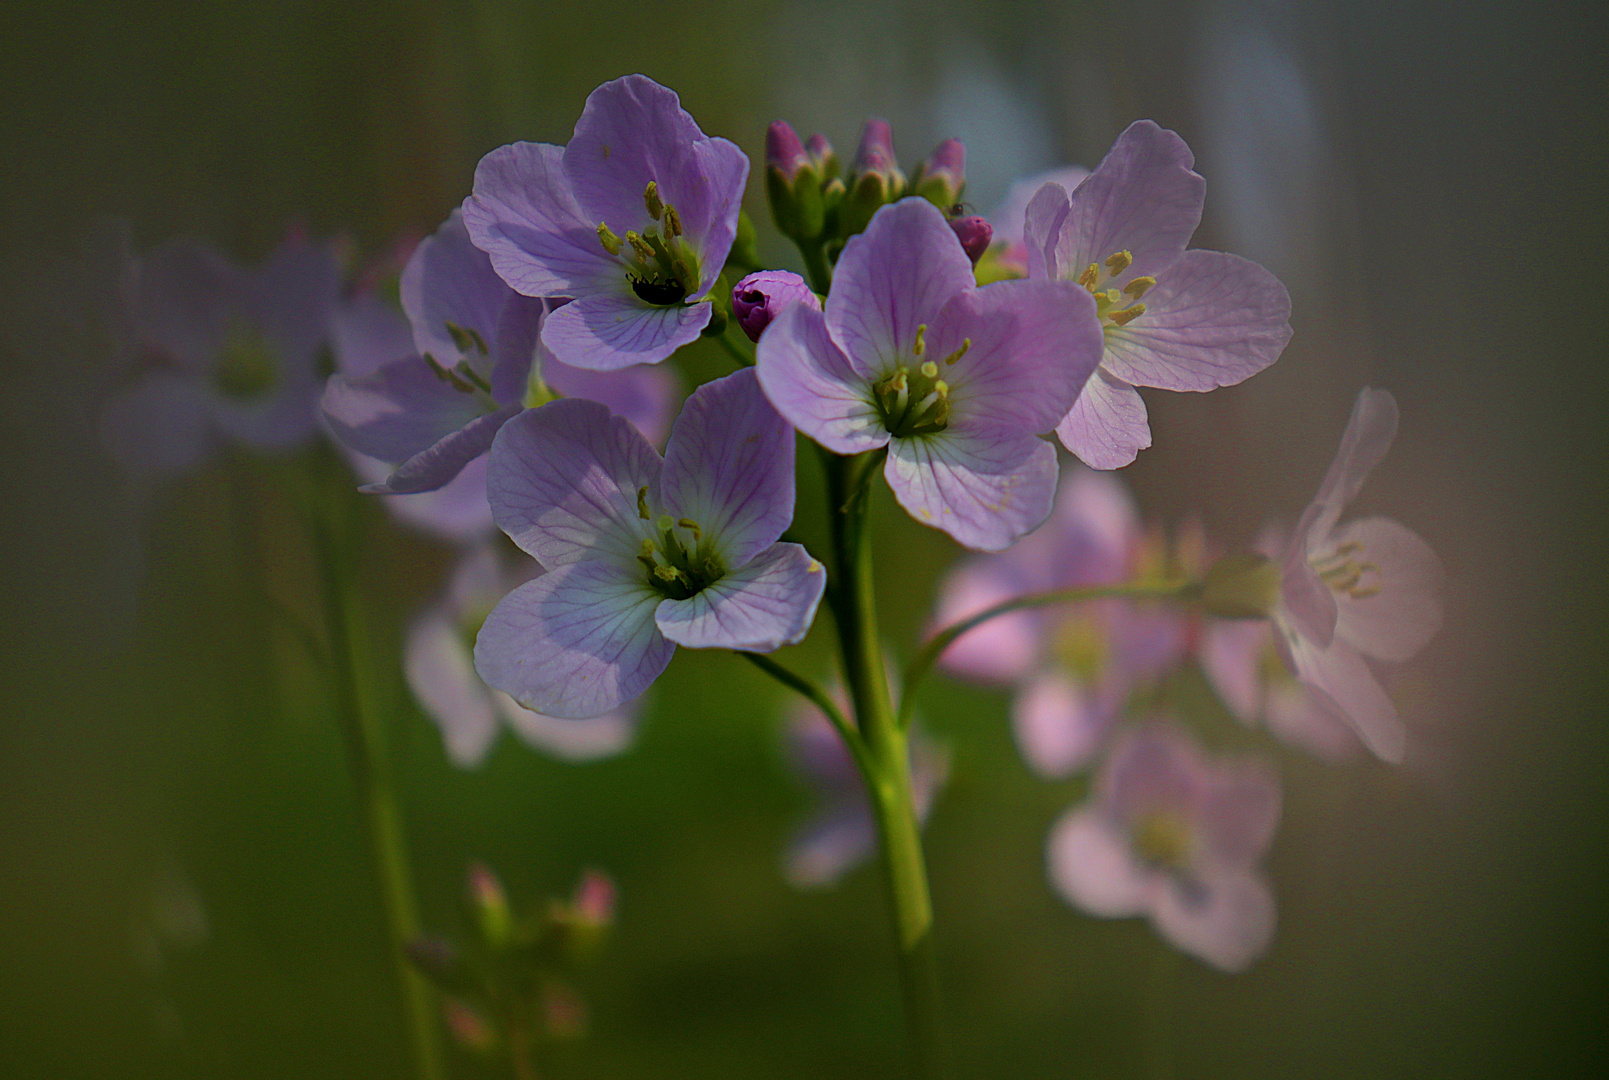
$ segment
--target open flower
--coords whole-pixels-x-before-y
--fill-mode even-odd
[[[798,544],[776,542],[793,517],[795,439],[761,392],[750,368],[698,388],[674,424],[663,460],[635,428],[597,403],[568,398],[528,412],[505,425],[494,445],[487,492],[499,527],[550,571],[508,595],[488,617],[477,640],[474,661],[483,678],[534,711],[562,717],[596,716],[641,693],[666,667],[676,645],[764,652],[801,639],[809,628],[825,585],[825,569]]]
[[[1095,298],[1105,341],[1100,367],[1056,430],[1064,445],[1090,466],[1107,470],[1127,465],[1152,441],[1145,407],[1135,385],[1179,391],[1205,391],[1238,383],[1276,360],[1290,337],[1288,293],[1280,282],[1255,262],[1220,252],[1184,249],[1201,218],[1205,181],[1192,170],[1194,156],[1178,135],[1144,119],[1127,127],[1099,166],[1070,193],[1055,181],[1045,184],[1027,206],[1024,227],[1030,277],[1076,281]]]
[[[722,270],[735,235],[748,169],[747,157],[730,141],[706,136],[670,90],[639,74],[600,85],[589,97],[568,146],[519,142],[492,151],[481,160],[463,213],[471,235],[509,286],[526,296],[574,298],[543,327],[542,340],[559,360],[580,367],[606,371],[638,363],[657,363],[697,338],[712,316],[707,294]]]
[[[942,529],[967,547],[999,551],[1044,521],[1053,501],[1058,466],[1053,445],[1037,436],[1055,426],[1100,358],[1101,334],[1092,297],[1069,281],[1003,282],[977,288],[970,261],[941,212],[925,199],[908,198],[879,210],[864,233],[850,239],[837,264],[833,289],[823,314],[799,303],[781,312],[758,343],[758,374],[768,396],[790,422],[828,449],[844,455],[888,447],[885,475],[899,502],[917,521]]]
[[[1073,191],[1090,173],[1081,166],[1062,166],[1031,175],[1013,183],[999,206],[985,216],[992,229],[990,260],[1002,277],[1028,277],[1028,251],[1024,238],[1024,226],[1026,211],[1031,200],[1047,183],[1055,182],[1068,192]]]
[[[619,752],[630,744],[635,731],[637,708],[635,701],[601,716],[581,720],[552,718],[523,708],[502,692],[486,686],[475,672],[471,655],[475,636],[488,613],[508,591],[529,577],[514,572],[491,543],[467,551],[460,560],[443,595],[423,611],[410,625],[405,644],[405,677],[415,697],[440,728],[449,756],[459,767],[472,768],[482,763],[495,740],[502,719],[529,745],[570,761],[590,760]]]
[[[1405,750],[1406,732],[1370,661],[1404,663],[1424,647],[1440,628],[1442,569],[1433,551],[1418,535],[1388,518],[1368,518],[1339,524],[1341,512],[1391,445],[1397,429],[1398,409],[1391,393],[1366,387],[1358,396],[1338,451],[1312,503],[1306,508],[1279,561],[1279,589],[1271,613],[1278,648],[1292,671],[1349,722],[1366,746],[1384,760],[1399,762]]]
[[[1053,884],[1068,901],[1091,915],[1110,918],[1145,915],[1169,943],[1226,971],[1241,971],[1266,950],[1274,929],[1275,907],[1270,889],[1257,867],[1274,834],[1280,814],[1280,792],[1277,777],[1256,759],[1209,761],[1184,733],[1159,725],[1123,734],[1102,766],[1091,801],[1068,812],[1054,827],[1049,841],[1048,862]]]
[[[294,238],[279,246],[258,269],[240,268],[208,244],[176,240],[152,252],[132,271],[134,358],[139,370],[132,383],[109,401],[102,417],[102,435],[110,453],[131,475],[147,478],[181,474],[195,468],[224,439],[262,450],[281,451],[303,444],[316,434],[317,364],[328,337],[330,313],[338,286],[338,269],[329,247]]]
[[[538,337],[554,304],[514,293],[494,271],[487,256],[471,243],[458,211],[417,247],[403,270],[401,297],[411,327],[412,347],[365,371],[348,366],[329,380],[323,401],[324,415],[336,437],[354,452],[395,465],[386,478],[365,488],[372,493],[399,494],[437,490],[486,453],[500,425],[527,407],[541,404],[558,394],[598,399],[639,425],[654,440],[662,437],[676,392],[675,378],[668,372],[643,367],[606,374],[569,367],[545,356]],[[391,343],[397,335],[370,306],[362,312],[368,322],[346,326],[348,337],[365,332]]]

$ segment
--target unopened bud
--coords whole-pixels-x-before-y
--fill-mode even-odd
[[[946,211],[959,202],[965,186],[965,148],[958,138],[950,138],[941,143],[918,169],[911,183],[912,193],[922,196]]]
[[[875,117],[866,120],[851,171],[851,187],[854,180],[866,174],[877,174],[882,176],[889,187],[897,192],[904,188],[904,178],[898,167],[892,140],[891,126],[887,120]]]
[[[766,165],[768,169],[777,169],[790,183],[801,169],[812,164],[798,135],[786,121],[777,120],[768,125],[766,137]]]
[[[410,942],[405,947],[405,952],[414,965],[428,980],[444,991],[455,991],[468,989],[472,982],[471,976],[459,952],[451,943],[435,938],[421,938]]]
[[[810,243],[819,239],[824,223],[824,207],[821,194],[821,175],[805,151],[796,132],[784,121],[775,121],[768,127],[766,141],[766,175],[767,191],[774,220],[780,232],[799,243]]]
[[[578,919],[599,925],[607,925],[613,921],[617,892],[614,882],[607,874],[595,869],[587,869],[582,875],[573,900],[573,907]]]
[[[513,930],[513,919],[501,881],[493,871],[483,863],[476,862],[471,866],[469,874],[469,894],[471,906],[479,924],[482,936],[486,943],[494,948],[503,946],[510,940]]]
[[[800,275],[788,271],[766,270],[751,274],[740,280],[732,292],[733,315],[750,340],[757,342],[765,328],[786,308],[796,303],[803,303],[815,310],[821,310],[820,300]]]
[[[443,1001],[443,1011],[447,1026],[456,1041],[466,1048],[476,1052],[486,1053],[496,1044],[497,1034],[490,1022],[476,1010],[460,1000],[449,998]]]
[[[982,216],[970,216],[961,218],[952,219],[949,223],[972,263],[976,265],[991,245],[993,237],[993,228]]]
[[[839,169],[839,161],[834,149],[826,138],[819,133],[814,133],[805,144],[805,152],[811,162],[817,169],[824,181],[837,177]]]
[[[1229,618],[1266,618],[1279,600],[1282,574],[1279,564],[1263,555],[1252,552],[1237,552],[1219,559],[1208,571],[1204,579],[1201,600],[1208,613]]]

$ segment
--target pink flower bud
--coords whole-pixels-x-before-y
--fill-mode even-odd
[[[804,303],[816,310],[821,310],[820,301],[801,276],[781,269],[754,272],[741,280],[734,286],[732,297],[733,315],[750,339],[757,342],[765,328],[787,307],[795,303]]]
[[[888,182],[898,175],[902,180],[893,146],[891,126],[887,120],[873,117],[867,120],[864,126],[852,169],[855,175],[879,174]]]
[[[779,120],[769,124],[766,136],[766,163],[768,169],[776,169],[791,181],[800,169],[811,163],[798,135],[787,122]]]
[[[976,264],[989,247],[993,237],[993,229],[987,221],[979,215],[952,219],[949,223],[971,261]]]

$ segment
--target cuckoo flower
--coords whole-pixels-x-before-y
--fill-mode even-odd
[[[535,711],[566,717],[599,716],[640,693],[664,670],[677,644],[764,652],[803,639],[824,589],[825,570],[798,544],[776,542],[791,520],[794,500],[794,442],[792,433],[761,393],[751,368],[697,389],[674,424],[663,460],[635,429],[597,403],[568,398],[528,412],[505,425],[494,444],[488,490],[498,526],[550,572],[509,594],[489,616],[476,642],[475,665],[486,681]]]
[[[735,235],[749,165],[745,155],[728,140],[706,137],[673,92],[639,74],[605,83],[591,93],[568,146],[520,142],[496,149],[481,159],[464,213],[470,234],[508,284],[526,296],[574,298],[543,327],[542,340],[560,361],[600,371],[659,361],[698,337],[712,315],[707,295],[722,270]]]
[[[795,303],[802,303],[818,311],[821,307],[820,299],[798,274],[781,270],[762,270],[748,275],[739,281],[732,291],[733,316],[748,337],[757,343],[761,334],[784,308]]]
[[[841,738],[818,707],[802,701],[791,706],[785,718],[786,751],[793,767],[819,795],[818,807],[789,843],[784,858],[784,874],[792,885],[802,889],[828,887],[876,851],[876,830],[863,780]],[[937,794],[947,780],[949,761],[945,749],[931,741],[919,724],[913,727],[908,756],[917,818],[924,823]],[[842,687],[834,684],[829,691],[842,709],[848,709],[848,698]]]
[[[978,288],[968,257],[940,211],[922,198],[908,198],[879,210],[864,233],[850,239],[838,261],[825,313],[799,303],[779,314],[757,346],[758,373],[767,395],[790,422],[831,451],[846,455],[888,447],[885,474],[900,504],[917,520],[943,530],[968,547],[999,551],[1039,525],[1050,511],[1058,472],[1054,446],[1036,436],[1054,427],[1099,359],[1101,335],[1092,297],[1069,281],[1003,282]]]
[[[1063,776],[1087,766],[1104,742],[1136,689],[1182,660],[1188,638],[1186,616],[1171,608],[1138,608],[1124,601],[1093,601],[1069,606],[1017,612],[991,620],[960,637],[945,653],[940,664],[959,677],[1015,686],[1011,714],[1018,746],[1033,771],[1050,779]],[[1160,540],[1144,535],[1132,497],[1118,478],[1079,467],[1065,475],[1053,514],[1044,526],[1004,553],[975,556],[963,562],[940,583],[936,624],[948,625],[1004,601],[1041,591],[1129,581],[1163,562]]]
[[[324,416],[338,439],[352,451],[396,465],[388,477],[364,490],[392,494],[434,491],[453,479],[466,465],[484,455],[501,425],[526,407],[540,404],[561,393],[604,401],[656,439],[662,435],[676,389],[670,373],[643,368],[606,374],[569,367],[545,356],[538,339],[545,319],[552,317],[553,302],[515,294],[494,271],[488,256],[473,245],[457,211],[435,232],[419,244],[402,272],[401,296],[411,329],[412,347],[367,370],[344,369],[330,380],[323,401]],[[347,332],[397,337],[379,325],[382,314],[366,309],[368,323],[347,327]]]
[[[1438,632],[1443,614],[1439,595],[1443,574],[1437,557],[1419,536],[1393,520],[1372,517],[1339,525],[1340,513],[1388,450],[1397,430],[1398,410],[1393,396],[1367,387],[1358,396],[1340,446],[1313,502],[1306,508],[1279,561],[1278,593],[1270,611],[1279,650],[1293,672],[1351,725],[1366,746],[1383,760],[1400,762],[1405,748],[1404,726],[1369,661],[1397,663],[1413,657]]]
[[[1069,902],[1091,915],[1110,918],[1145,915],[1169,943],[1226,971],[1241,971],[1266,950],[1274,928],[1275,905],[1269,887],[1257,867],[1273,836],[1281,811],[1277,777],[1256,759],[1209,761],[1185,734],[1160,725],[1122,735],[1100,770],[1091,801],[1068,812],[1051,831],[1048,858],[1052,883]]]
[[[1100,367],[1056,431],[1064,444],[1091,467],[1109,469],[1127,465],[1152,441],[1146,411],[1135,385],[1179,391],[1204,391],[1237,383],[1273,363],[1290,337],[1288,292],[1275,277],[1251,261],[1221,252],[1184,249],[1200,220],[1205,184],[1192,169],[1194,155],[1176,134],[1144,119],[1125,129],[1098,168],[1070,193],[1055,181],[1045,184],[1027,206],[1024,227],[1030,277],[1076,281],[1095,298],[1106,343]]]
[[[991,261],[1002,277],[1026,277],[1028,273],[1028,251],[1024,238],[1024,221],[1028,204],[1045,184],[1055,182],[1067,191],[1073,191],[1089,174],[1088,170],[1078,166],[1064,166],[1032,175],[1013,183],[1002,203],[985,217],[992,228],[992,249]]]
[[[154,251],[138,266],[133,289],[132,331],[136,336],[136,361],[144,366],[129,386],[109,401],[102,419],[102,434],[111,453],[131,474],[149,477],[182,473],[198,465],[222,439],[269,451],[291,449],[316,434],[317,364],[328,337],[330,313],[339,282],[335,257],[328,247],[294,239],[283,244],[253,271],[235,265],[214,249],[200,242],[176,241]]]
[[[632,702],[601,716],[582,720],[553,718],[522,708],[504,693],[487,687],[475,672],[472,659],[473,640],[485,618],[506,593],[525,579],[506,564],[495,545],[487,544],[464,553],[444,593],[412,622],[405,642],[405,675],[415,698],[438,725],[450,758],[462,768],[473,768],[483,762],[498,733],[500,717],[528,744],[570,761],[588,760],[613,754],[628,746],[634,734],[637,706]]]

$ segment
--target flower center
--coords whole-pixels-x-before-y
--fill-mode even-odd
[[[683,229],[679,214],[674,206],[661,202],[655,181],[649,181],[644,193],[644,202],[650,216],[659,226],[642,232],[628,231],[623,242],[603,221],[598,224],[597,235],[605,251],[625,262],[627,279],[638,298],[653,306],[673,306],[679,304],[699,287],[698,260],[690,245],[683,238]]]
[[[279,381],[279,367],[276,355],[260,332],[241,323],[235,323],[227,330],[220,362],[214,372],[214,382],[219,392],[228,397],[243,401],[259,399],[269,393]]]
[[[896,438],[915,437],[939,433],[947,428],[950,416],[950,385],[940,377],[940,364],[930,360],[924,361],[926,324],[918,326],[912,349],[914,360],[910,363],[901,363],[872,386],[874,402],[890,435]],[[960,347],[943,359],[945,368],[954,364],[972,347],[968,337]]]
[[[1134,822],[1130,832],[1130,838],[1135,854],[1145,862],[1172,870],[1182,870],[1188,863],[1194,839],[1192,824],[1183,814],[1168,808],[1156,808],[1145,812]]]
[[[720,579],[727,572],[724,562],[708,541],[697,522],[689,518],[674,519],[661,514],[655,523],[658,537],[645,539],[637,558],[646,570],[648,583],[667,599],[680,600],[689,598]],[[638,494],[638,515],[647,521],[651,517],[647,505],[647,487],[642,487]]]
[[[1376,595],[1381,591],[1379,567],[1358,557],[1364,554],[1362,544],[1352,541],[1341,545],[1330,555],[1310,560],[1310,564],[1318,575],[1335,593],[1348,595],[1353,599],[1364,599]]]
[[[1057,625],[1052,640],[1052,653],[1064,668],[1086,683],[1094,683],[1105,670],[1108,654],[1108,641],[1103,627],[1094,619],[1086,615],[1072,614]]]
[[[1124,250],[1112,254],[1101,263],[1091,263],[1075,280],[1095,297],[1098,314],[1105,332],[1124,326],[1145,313],[1146,305],[1138,301],[1157,283],[1154,277],[1136,277],[1120,290],[1112,283],[1133,264],[1132,252]]]

